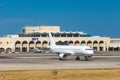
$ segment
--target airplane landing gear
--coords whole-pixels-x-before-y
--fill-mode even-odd
[[[86,56],[84,57],[86,61],[90,61],[92,56]]]
[[[76,60],[80,60],[80,57],[78,56],[77,55]]]

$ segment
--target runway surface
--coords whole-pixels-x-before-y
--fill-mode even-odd
[[[84,68],[82,69],[87,68],[120,68],[120,53],[114,52],[110,53],[101,54],[97,53],[99,54],[94,54],[91,61],[85,61],[83,57],[82,56],[80,61],[76,61],[75,58],[75,56],[71,56],[67,57],[67,60],[61,60],[63,61],[58,60],[58,56],[55,54],[47,54],[49,53],[45,54],[0,54],[0,70],[30,70],[47,69],[79,69]]]

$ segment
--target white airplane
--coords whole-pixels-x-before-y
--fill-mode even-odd
[[[80,57],[78,56],[84,56],[84,57],[86,61],[91,60],[91,58],[94,52],[93,51],[90,47],[86,46],[71,46],[63,45],[65,46],[56,45],[54,40],[51,34],[51,32],[49,32],[49,36],[50,44],[49,49],[50,47],[50,51],[58,54],[59,60],[65,60],[67,56],[72,55],[77,56],[76,59],[76,60],[80,60]]]

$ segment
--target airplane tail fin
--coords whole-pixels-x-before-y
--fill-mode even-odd
[[[55,42],[51,34],[51,32],[49,32],[49,34],[50,46],[56,46],[55,43]]]

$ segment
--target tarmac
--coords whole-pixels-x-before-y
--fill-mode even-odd
[[[18,54],[20,53],[14,54],[8,54],[10,53],[6,54],[0,54],[0,70],[31,70],[48,69],[78,69],[99,68],[120,68],[120,52],[107,52],[102,53],[98,53],[94,54],[91,60],[92,61],[85,61],[83,57],[79,57],[82,59],[80,61],[76,61],[75,58],[77,56],[68,56],[66,60],[62,60],[62,61],[59,60],[57,55],[56,54],[48,53],[29,53],[31,54],[26,53]]]

